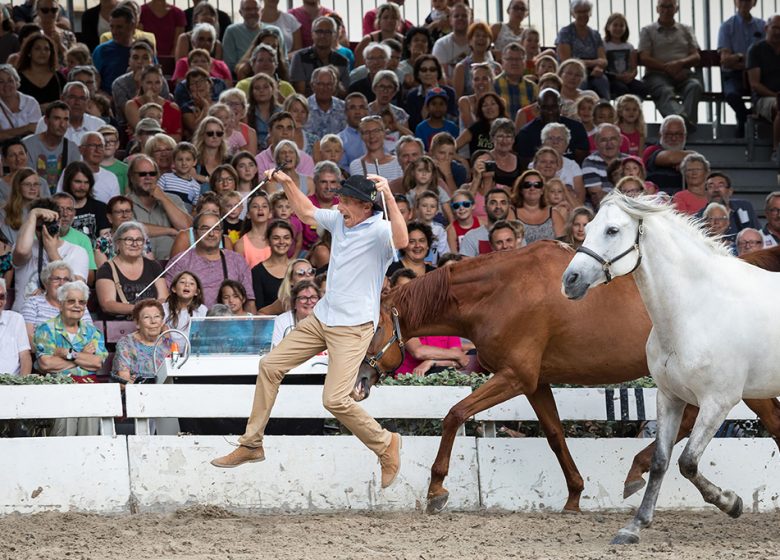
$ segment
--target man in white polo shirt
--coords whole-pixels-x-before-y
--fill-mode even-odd
[[[81,82],[69,82],[63,87],[62,100],[69,106],[69,125],[64,137],[79,146],[82,137],[86,132],[95,131],[107,123],[105,121],[86,112],[90,101],[90,93],[88,87]],[[42,116],[37,125],[35,133],[38,134],[43,132],[47,129],[47,125]]]
[[[26,332],[24,320],[20,314],[13,311],[3,309],[6,303],[7,297],[6,283],[4,279],[0,279],[0,339],[2,343],[0,347],[0,374],[27,375],[32,372],[32,360],[29,341]]]
[[[328,349],[329,363],[323,391],[323,405],[345,426],[380,458],[382,489],[394,482],[400,469],[400,436],[384,429],[353,400],[351,394],[358,369],[365,356],[379,319],[380,296],[385,274],[393,259],[394,248],[403,249],[409,244],[406,224],[395,202],[386,179],[375,175],[353,175],[341,185],[338,210],[316,208],[287,174],[269,169],[265,177],[281,183],[295,213],[307,226],[321,225],[331,233],[332,241],[327,292],[317,304],[312,314],[301,322],[261,361],[252,410],[245,433],[239,440],[240,446],[228,455],[212,460],[214,466],[228,468],[264,460],[263,436],[281,381],[287,372],[323,350]],[[382,219],[382,213],[375,208],[379,192],[386,201],[389,224]]]

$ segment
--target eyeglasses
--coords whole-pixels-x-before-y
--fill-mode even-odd
[[[780,208],[771,208],[766,211],[767,214],[776,215],[780,214]]]
[[[420,67],[419,72],[438,72],[438,68],[436,67]]]
[[[317,29],[318,30],[313,30],[313,33],[317,35],[323,35],[321,36],[327,35],[331,35],[335,33],[333,30],[329,30]]]
[[[142,177],[155,177],[159,174],[155,171],[137,171],[139,172],[135,172],[137,176]]]
[[[115,145],[119,142],[116,140],[106,140],[105,143],[106,146]]]
[[[83,299],[66,299],[64,303],[68,306],[78,305],[80,307],[84,307],[87,303],[87,301]]]
[[[67,277],[59,276],[51,276],[48,281],[59,283],[69,282],[72,281],[72,278],[68,276]]]
[[[707,220],[709,222],[718,223],[722,223],[727,221],[730,219],[727,217],[708,217]]]
[[[140,246],[144,244],[145,240],[144,238],[122,238],[121,241],[122,241],[127,245],[136,246]]]
[[[160,155],[173,152],[173,148],[160,148],[162,149],[157,149],[153,150],[153,154],[156,155]]]
[[[38,12],[39,12],[43,14],[55,14],[59,11],[59,7],[54,7],[50,8],[38,8]]]
[[[472,207],[473,203],[472,202],[467,200],[467,201],[456,202],[452,202],[451,204],[451,208],[456,211],[462,208],[468,209]]]
[[[303,302],[301,303],[312,302],[316,302],[320,299],[318,295],[314,295],[310,296],[300,296],[296,297],[296,301]]]
[[[130,209],[115,209],[111,211],[112,214],[121,215],[132,215],[134,210]]]
[[[81,146],[84,148],[91,149],[104,149],[104,145],[102,144],[93,143],[89,144],[85,144]]]
[[[235,179],[231,176],[224,176],[216,179],[215,182],[216,184],[231,183],[235,183]]]
[[[61,214],[74,214],[75,212],[75,208],[65,207],[60,207],[62,206],[58,207],[58,212]]]
[[[533,188],[542,189],[544,185],[543,182],[534,182],[526,181],[521,184],[521,188],[524,189],[528,189]]]
[[[205,134],[209,137],[215,137],[213,136],[219,137],[223,137],[225,132],[221,131],[216,131],[212,130],[210,131],[205,131],[207,132]]]
[[[396,89],[394,86],[390,85],[378,85],[373,88],[376,90],[386,92],[392,91]]]
[[[202,235],[208,232],[211,234],[216,235],[221,233],[221,226],[217,226],[212,229],[212,226],[208,226],[204,225],[197,228],[197,232]]]
[[[745,241],[740,241],[738,244],[739,247],[756,247],[763,246],[764,242],[761,240],[743,240]]]
[[[303,269],[295,271],[295,275],[300,276],[298,277],[310,276],[314,276],[316,272],[316,269],[312,268],[308,268],[310,269]]]
[[[369,136],[374,136],[384,134],[384,130],[380,128],[374,128],[376,129],[364,130],[360,131],[361,136],[362,135]]]

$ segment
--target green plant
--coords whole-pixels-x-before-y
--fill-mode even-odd
[[[53,419],[36,419],[32,420],[0,420],[0,437],[32,436],[37,437],[46,435],[53,423]],[[70,376],[56,375],[32,375],[22,376],[6,374],[0,374],[0,385],[48,385],[71,384],[75,382]]]

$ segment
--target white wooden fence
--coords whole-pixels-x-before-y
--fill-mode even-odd
[[[399,482],[381,491],[377,458],[352,436],[267,436],[265,443],[267,461],[227,470],[213,468],[208,460],[231,451],[230,438],[210,436],[149,435],[150,418],[203,417],[244,417],[251,407],[252,386],[142,385],[127,387],[127,415],[137,421],[137,436],[116,436],[112,418],[121,414],[121,395],[117,385],[80,385],[76,386],[0,386],[0,419],[83,417],[102,417],[103,435],[94,437],[0,438],[0,514],[48,511],[87,511],[91,512],[166,511],[195,504],[265,512],[313,512],[350,510],[411,511],[424,506],[431,465],[439,445],[439,437],[404,437]],[[451,510],[503,509],[516,511],[559,510],[566,499],[566,487],[559,467],[544,438],[476,438],[457,436],[446,484],[451,494]],[[772,511],[780,508],[780,464],[775,443],[770,439],[720,439],[712,442],[701,467],[719,484],[741,493],[748,511]],[[571,439],[567,442],[586,482],[581,505],[586,510],[628,509],[638,505],[639,495],[622,500],[622,482],[633,457],[650,439]],[[468,387],[376,387],[364,405],[377,418],[442,418],[451,406],[469,394]],[[610,394],[603,389],[563,389],[555,391],[562,419],[608,419],[610,409],[617,418],[655,417],[654,390],[632,391]],[[273,417],[329,418],[321,405],[320,386],[282,386]],[[693,487],[672,468],[666,480],[658,505],[665,508],[705,508],[705,504]],[[524,398],[517,398],[475,416],[485,422],[536,419]],[[732,418],[755,418],[747,408],[737,408]]]

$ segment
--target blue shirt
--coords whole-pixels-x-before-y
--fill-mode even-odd
[[[345,227],[343,217],[338,210],[316,209],[314,216],[316,222],[332,233],[330,263],[328,269],[328,287],[324,296],[314,308],[315,316],[324,324],[331,327],[340,326],[355,326],[370,322],[376,327],[379,319],[380,299],[385,273],[393,259],[392,236],[390,223],[382,218],[381,212],[375,212],[371,217],[350,228]]]
[[[718,34],[717,49],[729,49],[734,54],[739,53],[746,54],[751,45],[763,39],[765,35],[765,28],[766,24],[763,19],[754,17],[747,23],[739,14],[735,14],[721,24]]]
[[[113,82],[127,72],[130,54],[130,46],[126,47],[118,43],[112,39],[99,45],[95,49],[92,55],[93,60],[93,64],[100,74],[101,78],[101,89],[110,95]]]
[[[344,153],[343,157],[339,163],[342,168],[348,169],[351,162],[366,155],[366,148],[358,130],[347,125],[343,130],[341,130],[338,134],[342,141]]]
[[[345,102],[341,99],[334,97],[331,100],[331,107],[326,111],[320,108],[317,102],[314,93],[307,99],[309,110],[309,117],[304,127],[305,130],[310,132],[320,139],[327,134],[337,134],[347,126],[345,111]]]
[[[457,125],[453,122],[449,120],[444,119],[444,126],[440,128],[435,128],[431,126],[429,120],[425,119],[416,126],[415,131],[415,136],[422,140],[425,146],[426,151],[430,149],[431,140],[433,136],[441,132],[447,132],[455,138],[459,135],[459,130]]]

